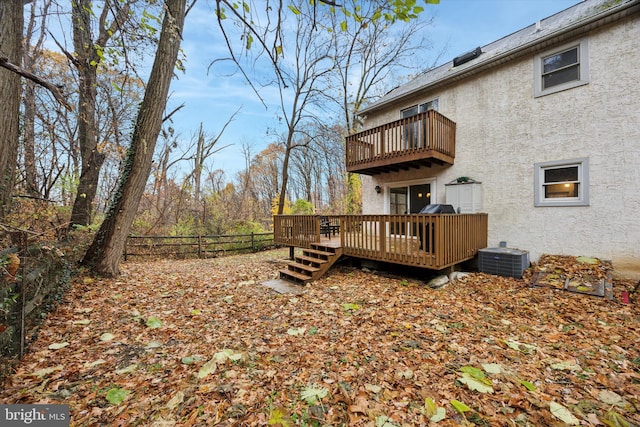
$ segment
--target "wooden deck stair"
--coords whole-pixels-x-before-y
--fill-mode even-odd
[[[280,278],[286,280],[301,284],[316,280],[323,276],[329,269],[342,255],[342,248],[328,245],[324,245],[321,243],[312,243],[310,249],[302,249],[302,255],[294,256],[294,260],[289,262],[286,270],[280,270]]]

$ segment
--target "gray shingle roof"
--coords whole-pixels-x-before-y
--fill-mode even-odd
[[[640,0],[584,0],[571,7],[539,21],[482,47],[482,54],[475,59],[455,67],[451,61],[420,74],[410,81],[390,91],[381,98],[362,110],[361,115],[375,110],[391,102],[399,100],[418,91],[441,86],[471,74],[476,71],[504,62],[515,57],[518,52],[524,52],[526,48],[557,38],[578,28],[601,20],[618,12],[640,4]]]

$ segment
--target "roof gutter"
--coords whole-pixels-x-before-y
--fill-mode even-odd
[[[374,104],[361,110],[357,115],[362,116],[386,106],[413,96],[417,93],[429,89],[437,89],[500,65],[529,53],[543,50],[564,40],[573,38],[636,13],[640,11],[640,0],[625,3],[590,17],[585,20],[580,20],[562,29],[551,33],[541,38],[524,44],[513,49],[499,54],[492,58],[446,76],[409,92],[398,95],[378,104]]]

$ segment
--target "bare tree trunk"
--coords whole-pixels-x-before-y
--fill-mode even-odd
[[[81,156],[81,172],[69,226],[78,225],[88,225],[92,222],[93,204],[97,191],[100,171],[107,156],[98,147],[98,136],[96,118],[97,86],[97,68],[102,60],[100,51],[129,18],[130,3],[126,2],[118,10],[115,18],[108,28],[105,23],[108,19],[111,5],[109,1],[105,3],[98,20],[98,34],[95,41],[92,34],[93,0],[74,0],[72,4],[72,15],[73,37],[75,55],[72,60],[78,70],[79,78],[78,119],[78,137]]]
[[[114,198],[106,217],[82,261],[84,265],[91,266],[96,273],[108,276],[115,276],[119,274],[119,262],[124,250],[127,237],[136,214],[139,202],[144,192],[151,169],[154,150],[162,124],[162,120],[167,101],[168,93],[181,41],[186,5],[186,0],[165,0],[166,9],[155,59],[138,116],[122,177]]]
[[[98,151],[96,126],[97,68],[100,58],[97,54],[91,31],[91,18],[93,14],[91,0],[77,0],[72,3],[72,18],[74,50],[76,54],[74,63],[78,69],[79,77],[78,106],[78,137],[82,163],[78,187],[71,215],[70,226],[77,225],[90,225],[92,216],[92,204],[96,193],[100,170],[105,158],[104,154]]]
[[[252,221],[255,219],[254,205],[253,201],[248,196],[250,189],[252,173],[251,172],[251,147],[247,142],[243,142],[242,146],[242,150],[245,161],[245,171],[238,175],[241,185],[241,212],[244,214],[242,219]]]
[[[23,156],[25,175],[26,190],[27,194],[35,196],[41,196],[46,186],[42,185],[42,192],[37,183],[35,147],[35,126],[36,106],[35,91],[36,83],[28,79],[25,83],[23,98],[24,109],[23,138]],[[23,58],[23,67],[27,72],[35,73],[35,64],[42,55],[42,45],[44,41],[47,15],[51,2],[52,1],[48,0],[43,2],[40,10],[37,10],[35,4],[31,5],[30,15],[26,30],[23,49],[24,53]],[[39,15],[40,21],[39,29],[40,33],[35,43],[31,42],[36,30],[36,23],[37,15]]]
[[[26,81],[24,91],[24,113],[23,136],[23,157],[25,173],[25,189],[27,194],[34,196],[39,196],[40,194],[37,183],[35,152],[35,134],[34,130],[35,124],[35,83],[30,81]]]
[[[284,209],[289,173],[288,169],[292,150],[308,146],[311,140],[303,129],[305,124],[316,122],[318,118],[311,112],[311,107],[324,101],[324,91],[325,87],[321,86],[325,76],[332,71],[333,63],[328,52],[331,45],[330,40],[320,39],[316,30],[314,19],[314,3],[307,4],[301,1],[296,7],[306,12],[296,16],[296,24],[297,36],[294,42],[295,56],[295,66],[291,74],[282,72],[281,76],[287,81],[278,80],[280,100],[280,108],[287,124],[287,132],[282,173],[282,181],[278,204],[278,214],[282,214]],[[294,92],[290,102],[284,95],[285,90]],[[295,139],[304,134],[304,138]],[[328,33],[329,37],[334,37]]]
[[[0,108],[0,122],[2,126],[2,132],[0,132],[0,219],[4,218],[10,211],[12,194],[14,189],[19,137],[19,113],[21,97],[21,84],[19,75],[4,68],[0,68],[0,92],[2,96],[2,108]],[[22,46],[22,36],[24,23],[23,16],[23,2],[12,0],[0,0],[0,56],[7,56],[9,61],[17,64],[21,64]]]
[[[206,139],[203,129],[203,125],[201,121],[198,133],[196,143],[196,151],[194,155],[194,172],[193,170],[194,178],[194,199],[196,207],[198,206],[200,200],[201,192],[201,183],[202,173],[204,165],[205,137]]]
[[[284,156],[282,168],[282,179],[279,196],[277,214],[281,216],[284,212],[284,208],[286,199],[287,186],[289,177],[289,162],[291,154],[293,142],[293,130],[290,130],[287,139]]]

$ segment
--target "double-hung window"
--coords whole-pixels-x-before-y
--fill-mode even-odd
[[[536,163],[534,179],[535,187],[534,195],[535,199],[534,206],[589,206],[589,175],[588,171],[589,165],[588,158],[581,158],[571,160]]]
[[[536,97],[546,95],[590,83],[589,82],[588,49],[587,38],[578,42],[560,47],[536,56],[534,60],[534,68],[535,78],[534,93]]]

